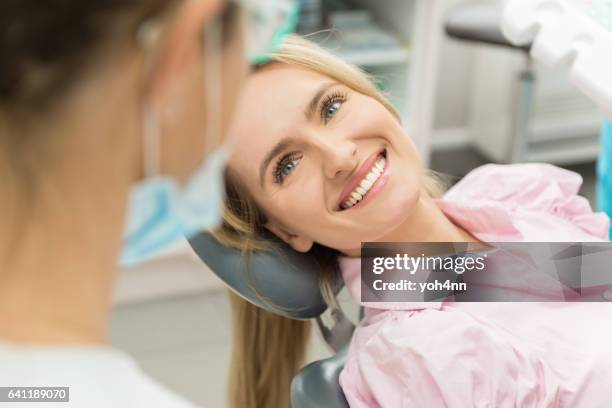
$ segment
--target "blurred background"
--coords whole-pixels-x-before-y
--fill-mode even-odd
[[[600,151],[600,133],[602,118],[593,103],[568,84],[562,72],[551,71],[529,61],[524,50],[491,43],[486,30],[496,18],[494,9],[461,10],[475,2],[463,0],[300,0],[302,10],[298,31],[371,73],[401,113],[407,132],[415,141],[428,167],[453,176],[457,180],[479,165],[490,162],[504,163],[529,161],[548,162],[576,171],[584,177],[583,193],[596,209],[596,160]],[[152,376],[199,404],[209,407],[225,406],[225,385],[229,362],[231,331],[229,306],[225,291],[218,280],[196,258],[185,243],[180,243],[144,266],[119,271],[120,276],[110,330],[113,344],[131,353]],[[314,329],[310,358],[318,359],[331,355]],[[483,37],[470,33],[471,41],[461,41],[452,37],[461,34],[462,24],[478,26]],[[350,316],[355,316],[355,305],[345,304]],[[348,302],[348,294],[341,293],[341,303]],[[449,23],[456,32],[448,34]]]

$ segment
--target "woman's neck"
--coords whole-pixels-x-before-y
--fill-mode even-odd
[[[467,231],[458,225],[452,222],[429,195],[422,193],[414,209],[407,219],[395,229],[378,241],[385,242],[478,242],[480,241]]]
[[[377,240],[379,242],[481,242],[466,230],[457,225],[450,220],[431,197],[423,191],[418,201],[410,215],[396,228]],[[359,257],[362,250],[358,249],[348,251],[344,251],[348,256]]]

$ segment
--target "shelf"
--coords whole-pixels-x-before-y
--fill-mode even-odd
[[[306,37],[350,63],[364,67],[369,67],[402,64],[407,62],[410,54],[407,40],[392,30],[385,24],[375,19],[371,11],[364,9],[352,10],[332,13],[328,18],[330,26]]]
[[[597,159],[600,150],[599,146],[593,146],[583,146],[577,149],[570,149],[545,152],[544,151],[538,152],[530,152],[525,161],[528,162],[545,162],[557,165],[567,165],[584,163],[594,161]]]
[[[325,31],[307,36],[309,40],[313,41],[322,47],[350,63],[356,65],[363,67],[375,67],[402,64],[407,63],[410,58],[410,50],[408,46],[403,46],[400,41],[389,37],[384,41],[379,41],[379,46],[365,46],[360,39],[361,37],[351,32],[337,30],[335,31]]]
[[[384,66],[388,65],[401,64],[408,62],[409,58],[409,53],[407,49],[398,48],[396,49],[381,50],[375,49],[351,51],[353,50],[330,50],[346,61],[355,65],[367,67]]]
[[[602,119],[600,114],[595,109],[591,112],[587,112],[582,114],[570,112],[566,112],[562,115],[542,118],[536,117],[533,118],[530,131],[531,135],[530,140],[537,142],[551,142],[577,138],[590,137],[599,133]]]
[[[577,137],[573,139],[551,140],[544,142],[535,143],[531,142],[528,146],[528,150],[526,154],[525,161],[532,162],[547,162],[559,165],[566,165],[587,162],[596,160],[600,151],[599,135],[594,135],[590,137]]]
[[[193,294],[222,289],[224,287],[221,281],[199,258],[184,239],[162,251],[153,258],[139,265],[131,267],[118,267],[117,282],[114,290],[113,305],[118,305],[142,302],[166,298]]]

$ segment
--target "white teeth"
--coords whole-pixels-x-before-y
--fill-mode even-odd
[[[370,189],[373,183],[373,182],[367,179],[364,179],[360,184],[361,187],[367,191]]]
[[[343,209],[347,209],[353,206],[362,200],[365,195],[382,174],[385,168],[386,164],[385,158],[382,158],[375,163],[370,171],[355,190],[349,195],[349,197],[342,205]]]

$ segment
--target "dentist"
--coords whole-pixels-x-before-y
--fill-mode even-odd
[[[118,258],[125,264],[138,263],[175,239],[218,224],[223,190],[222,174],[231,143],[223,138],[241,84],[247,70],[244,49],[253,60],[274,43],[291,13],[289,8],[273,8],[278,0],[241,0],[242,5],[222,0],[73,0],[56,1],[10,0],[0,2],[0,388],[0,402],[12,391],[10,401],[35,402],[35,395],[22,387],[69,387],[68,407],[186,407],[192,404],[150,380],[129,356],[106,345],[106,329]]]

